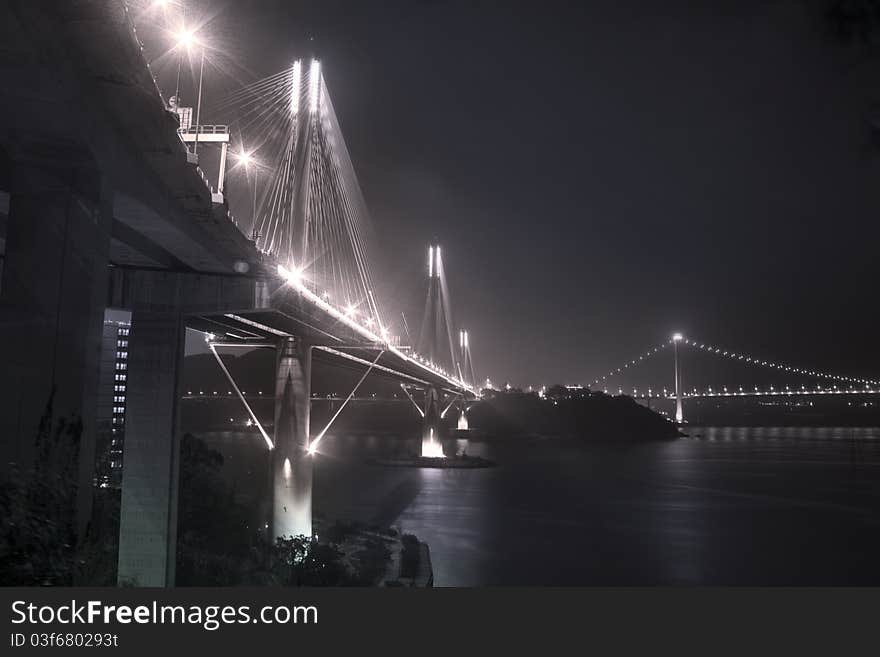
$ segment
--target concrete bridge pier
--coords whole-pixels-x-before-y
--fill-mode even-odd
[[[279,340],[276,373],[275,400],[275,424],[274,447],[272,457],[273,483],[273,505],[271,535],[273,539],[284,536],[312,535],[312,479],[313,457],[308,453],[310,425],[311,346],[299,338],[289,337]]]
[[[122,372],[127,378],[124,455],[119,537],[118,582],[122,585],[151,586],[173,586],[175,581],[180,440],[179,423],[179,382],[185,347],[186,324],[191,315],[253,306],[259,293],[259,282],[243,278],[184,273],[137,271],[115,269],[112,276],[110,306],[132,310],[127,368]]]
[[[422,441],[421,456],[426,457],[439,457],[443,456],[442,445],[440,441],[441,415],[439,392],[435,386],[428,386],[425,391],[424,414],[422,436]]]
[[[135,310],[132,315],[125,435],[125,445],[120,525],[118,581],[121,585],[134,584],[141,586],[173,586],[175,579],[180,435],[178,429],[177,388],[184,347],[185,329],[179,311],[141,311]]]
[[[112,220],[113,191],[85,151],[73,148],[42,144],[32,148],[23,146],[14,153],[3,153],[2,187],[10,193],[3,278],[0,294],[0,397],[3,401],[0,416],[0,473],[14,467],[26,472],[34,465],[38,427],[52,400],[50,421],[54,431],[62,422],[78,431],[74,468],[77,474],[76,530],[80,539],[86,530],[91,513],[100,350]]]
[[[127,375],[124,460],[117,578],[120,585],[153,586],[173,586],[175,577],[180,435],[178,428],[178,382],[184,352],[185,324],[181,310],[178,276],[157,273],[138,275],[137,298],[133,300]]]
[[[469,425],[468,420],[465,409],[461,408],[457,423],[457,429],[460,431],[466,431],[469,429]]]

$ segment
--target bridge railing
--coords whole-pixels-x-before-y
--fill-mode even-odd
[[[178,134],[183,135],[193,135],[197,134],[216,135],[229,134],[229,125],[216,124],[214,125],[203,125],[184,127],[178,128]]]

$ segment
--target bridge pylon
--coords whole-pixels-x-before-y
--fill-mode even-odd
[[[287,337],[279,341],[276,367],[274,448],[272,454],[273,491],[271,540],[284,536],[312,535],[312,474],[313,460],[308,452],[309,444],[310,418],[311,346],[299,338]]]
[[[441,420],[440,397],[438,389],[433,386],[428,386],[425,390],[424,415],[423,422],[421,456],[426,457],[440,457],[444,456],[441,442],[440,441]]]
[[[469,428],[469,424],[465,409],[463,407],[460,411],[459,417],[457,423],[457,429],[460,431],[467,431]]]
[[[675,422],[681,424],[684,420],[682,402],[681,369],[679,357],[679,351],[678,346],[684,336],[680,333],[673,334],[674,360],[674,378],[676,405],[675,412]]]

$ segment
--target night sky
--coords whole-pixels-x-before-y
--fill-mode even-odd
[[[701,340],[799,365],[872,376],[879,372],[876,250],[880,236],[880,167],[867,125],[880,90],[877,66],[863,47],[847,47],[828,37],[820,2],[679,2],[593,2],[571,3],[407,2],[205,2],[200,8],[214,17],[206,27],[223,42],[230,65],[211,69],[203,122],[224,122],[210,113],[212,96],[283,69],[297,56],[317,54],[370,209],[383,256],[372,263],[386,308],[404,309],[412,324],[422,315],[426,244],[435,237],[443,246],[457,323],[469,328],[478,375],[517,385],[584,382],[679,330]]]

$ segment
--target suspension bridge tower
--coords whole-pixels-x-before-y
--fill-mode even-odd
[[[675,422],[681,424],[684,419],[683,414],[682,401],[681,368],[679,356],[679,344],[683,339],[682,333],[675,333],[672,337],[674,354],[674,379],[676,406],[675,409]]]

